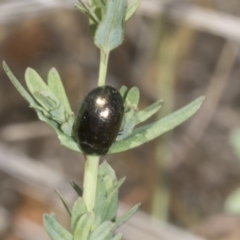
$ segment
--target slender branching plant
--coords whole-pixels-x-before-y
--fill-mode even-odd
[[[43,220],[45,229],[52,240],[122,240],[122,233],[115,234],[115,230],[124,223],[136,212],[140,205],[138,204],[117,219],[118,193],[119,187],[123,184],[124,178],[117,180],[115,173],[109,164],[105,161],[99,165],[99,160],[102,155],[118,153],[137,147],[163,134],[184,122],[198,110],[204,98],[201,97],[179,110],[155,122],[140,127],[136,126],[148,119],[162,107],[164,101],[160,100],[142,110],[137,109],[140,95],[137,86],[130,89],[124,86],[118,91],[113,87],[106,85],[106,76],[110,51],[117,47],[123,42],[126,22],[134,13],[140,4],[141,0],[135,0],[127,6],[127,0],[90,0],[86,2],[80,0],[74,6],[88,17],[91,32],[95,45],[100,49],[100,61],[98,86],[87,95],[80,108],[79,112],[75,116],[72,111],[57,69],[52,68],[49,72],[46,84],[35,70],[28,68],[25,73],[26,84],[30,93],[27,92],[13,74],[4,61],[3,68],[14,85],[23,97],[36,112],[39,119],[47,123],[55,130],[62,145],[74,151],[84,154],[86,160],[84,173],[83,188],[72,182],[70,184],[79,196],[71,208],[59,193],[60,198],[71,219],[71,228],[70,232],[60,225],[54,213],[44,215]]]

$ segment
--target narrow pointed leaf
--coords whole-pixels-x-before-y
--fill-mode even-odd
[[[122,233],[118,233],[116,236],[111,239],[112,240],[121,240],[123,236],[123,234]]]
[[[126,86],[122,86],[119,91],[123,99],[125,100],[126,95],[128,91],[128,88]]]
[[[73,124],[75,119],[74,116],[70,116],[66,123],[61,124],[61,129],[63,133],[69,136],[72,136],[72,132]]]
[[[96,23],[100,22],[99,21],[98,17],[96,15],[92,9],[91,7],[90,7],[81,0],[79,0],[78,3],[77,3],[73,5],[85,14],[92,20]]]
[[[26,72],[25,73],[25,78],[27,86],[30,92],[33,94],[36,92],[44,91],[47,92],[51,92],[51,90],[49,88],[40,76],[35,70],[31,68],[27,68]]]
[[[132,108],[136,108],[138,106],[140,95],[139,90],[137,87],[133,87],[128,91],[127,96],[125,101],[127,102],[125,103],[127,107]]]
[[[79,148],[77,144],[73,139],[72,137],[66,135],[59,130],[58,125],[56,122],[51,120],[45,116],[39,111],[37,111],[38,117],[41,121],[45,122],[51,126],[52,127],[53,127],[57,134],[60,141],[62,145],[74,151],[78,152],[82,152]]]
[[[95,202],[94,212],[95,216],[95,225],[99,225],[102,221],[102,217],[103,207],[106,201],[107,197],[107,192],[106,187],[104,181],[105,180],[101,177],[98,177],[97,188]]]
[[[124,182],[126,178],[127,177],[124,177],[122,178],[117,181],[115,181],[115,183],[111,190],[109,190],[109,191],[108,194],[109,192],[108,196],[109,196],[114,192],[116,191],[121,187]]]
[[[3,63],[3,67],[6,73],[13,84],[22,96],[30,105],[30,106],[36,108],[34,107],[39,107],[39,105],[32,97],[23,87],[17,79],[13,74],[9,68],[5,61]]]
[[[161,107],[162,107],[164,102],[162,101],[164,100],[160,100],[154,103],[142,110],[137,113],[137,116],[136,125],[142,122],[143,122],[149,118],[153,115],[158,111],[159,111]]]
[[[81,2],[81,5],[84,6],[84,7],[87,11],[93,20],[97,23],[99,22],[99,20],[97,16],[91,7],[90,7],[81,0],[78,1]]]
[[[58,134],[61,132],[59,131],[57,123],[54,121],[45,116],[41,111],[37,111],[38,118],[42,121],[45,122],[51,126],[56,132]]]
[[[118,203],[118,190],[117,188],[114,192],[112,192],[110,196],[109,195],[104,204],[102,208],[102,221],[111,221],[115,219],[117,211]]]
[[[109,196],[108,197],[104,203],[103,207],[102,208],[102,221],[113,221],[116,217],[117,210],[118,204],[118,189],[117,189]]]
[[[70,184],[75,191],[78,195],[80,197],[82,197],[83,191],[81,187],[73,181],[70,181]]]
[[[78,152],[82,152],[79,148],[77,143],[75,142],[73,138],[64,134],[60,131],[57,132],[58,136],[58,137],[62,145],[74,151]]]
[[[44,213],[43,220],[44,227],[47,233],[52,240],[73,240],[73,238],[72,234],[71,234],[58,223],[54,214],[49,215]]]
[[[30,105],[30,107],[33,107],[36,111],[39,119],[45,122],[54,128],[62,145],[63,145],[70,149],[78,152],[82,152],[79,148],[76,142],[71,138],[69,129],[63,133],[61,129],[56,122],[50,119],[50,114],[49,114],[46,109],[50,106],[46,105],[45,104],[45,108],[44,108],[37,103],[40,102],[43,106],[42,98],[37,101],[26,91],[13,74],[5,62],[3,62],[3,67],[6,73],[12,82],[19,92],[24,98],[24,99],[28,101]],[[26,72],[25,74],[27,83],[31,93],[36,97],[36,92],[42,91],[42,90],[51,94],[51,91],[38,74],[34,70],[29,68]],[[68,135],[63,134],[68,132]]]
[[[54,109],[52,110],[54,110],[60,107],[61,105],[60,101],[59,100],[54,94],[55,93],[44,91],[40,91],[39,93],[42,97],[46,99],[46,102],[48,102],[50,110]]]
[[[32,108],[38,113],[39,112],[41,112],[45,117],[50,118],[50,115],[47,110],[43,107],[39,105],[40,106],[36,106]]]
[[[118,182],[117,181],[110,192],[108,192],[108,194],[107,198],[102,207],[102,221],[106,221],[110,220],[111,221],[116,217],[118,202],[118,197],[119,189],[125,180],[127,178],[123,177],[125,178],[121,178]]]
[[[59,105],[57,108],[57,104],[59,104],[60,103],[56,100],[55,102],[54,98],[49,97],[48,93],[44,92],[38,92],[40,93],[35,93],[33,94],[35,98],[41,105],[45,110],[44,112],[46,112],[45,116],[52,120],[53,120],[61,124],[65,123],[65,111],[63,105]],[[69,133],[69,136],[71,136],[71,133]],[[72,130],[68,131],[71,132],[71,131]],[[52,109],[54,110],[51,110]]]
[[[109,195],[115,185],[115,184],[117,181],[117,179],[114,179],[110,176],[107,176],[103,177],[103,182],[104,182],[107,193]]]
[[[56,190],[56,192],[58,195],[65,208],[70,216],[72,215],[70,206],[69,205],[67,202],[58,190]]]
[[[89,236],[90,231],[92,227],[93,221],[93,215],[89,212],[84,214],[80,217],[80,218],[76,226],[76,228],[74,234],[74,240],[87,240]]]
[[[92,17],[86,9],[87,8],[84,8],[81,4],[77,3],[75,3],[74,6],[81,12],[89,17],[90,19],[95,20],[93,19],[92,18]]]
[[[110,221],[107,221],[103,223],[96,228],[90,235],[89,240],[105,240],[109,238],[110,240],[113,233],[111,226],[114,224]]]
[[[124,109],[125,113],[123,119],[121,128],[121,132],[119,134],[117,138],[117,141],[120,141],[124,139],[128,136],[129,136],[133,129],[136,124],[137,115],[138,109],[138,105],[140,96],[138,88],[134,87],[128,91],[124,104]]]
[[[104,161],[99,167],[99,173],[98,171],[99,176],[103,177],[106,176],[110,176],[114,179],[116,179],[116,175],[114,170],[113,169],[107,162],[108,161]]]
[[[134,0],[134,2],[129,5],[126,12],[125,21],[126,21],[131,18],[131,17],[136,11],[140,5],[141,4],[141,0]]]
[[[76,227],[79,220],[83,214],[87,213],[87,208],[85,203],[83,199],[83,198],[79,197],[81,198],[78,198],[76,202],[74,203],[72,211],[71,224],[72,233],[73,232],[75,232]]]
[[[38,91],[40,92],[36,92],[32,93],[32,94],[36,100],[37,100],[42,107],[48,111],[57,109],[58,108],[60,103],[59,103],[58,99],[56,99],[54,95],[48,92],[42,91]]]
[[[56,109],[52,110],[49,112],[51,116],[51,118],[61,124],[65,123],[66,121],[65,116],[65,112],[64,107],[65,106],[61,105]],[[69,134],[70,136],[72,135],[70,134]]]
[[[74,151],[78,152],[82,152],[79,148],[76,142],[71,137],[66,135],[59,130],[57,123],[51,120],[45,116],[39,111],[37,111],[38,118],[42,121],[46,122],[48,124],[52,127],[53,127],[57,134],[60,141],[62,145]]]
[[[114,188],[118,183],[114,170],[111,167],[105,160],[99,167],[96,196],[94,212],[96,217],[95,218],[95,225],[99,225],[102,221],[106,220],[110,220],[111,216],[106,219],[106,216],[109,216],[108,211],[115,211],[114,206],[118,206],[115,200],[111,203],[106,200],[110,197],[108,197],[114,190]],[[107,206],[105,205],[108,204]]]
[[[53,68],[49,71],[48,78],[48,85],[51,90],[54,94],[64,106],[65,110],[70,114],[72,114],[71,108],[64,88],[60,77],[56,69],[54,68]]]
[[[113,228],[114,230],[114,231],[127,221],[127,220],[133,216],[140,206],[140,204],[138,204],[136,205],[124,214],[119,218],[118,218],[114,224]]]
[[[109,0],[106,7],[106,11],[103,18],[99,24],[97,29],[95,33],[94,39],[95,45],[101,49],[105,54],[107,53],[121,44],[123,40],[124,30],[124,23],[126,7],[126,0]]]
[[[175,112],[154,123],[143,126],[134,130],[131,135],[122,141],[115,142],[112,146],[109,151],[109,153],[113,153],[125,151],[139,146],[161,135],[178,126],[192,116],[198,110],[202,103],[204,99],[204,97],[200,97],[186,106]]]

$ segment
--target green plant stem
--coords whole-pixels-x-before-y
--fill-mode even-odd
[[[86,204],[88,211],[92,212],[94,208],[95,202],[96,191],[97,183],[97,179],[99,162],[100,156],[94,156],[86,155],[85,169],[84,173],[83,192],[83,198]]]
[[[100,64],[99,73],[98,86],[101,86],[105,85],[106,80],[107,68],[108,66],[109,52],[106,53],[101,50],[100,55]]]

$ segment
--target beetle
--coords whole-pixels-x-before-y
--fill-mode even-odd
[[[111,86],[106,85],[98,87],[89,92],[85,98],[80,108],[74,124],[74,130],[73,135],[83,153],[91,155],[105,155],[108,151],[110,147],[115,140],[118,134],[121,124],[124,112],[124,105],[122,97],[118,91],[118,90]]]

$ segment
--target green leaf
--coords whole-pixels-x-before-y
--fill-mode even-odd
[[[125,102],[127,108],[137,108],[139,101],[140,96],[139,89],[137,87],[133,87],[128,91]]]
[[[106,203],[109,195],[110,195],[113,190],[114,186],[118,183],[116,177],[114,170],[111,167],[105,160],[99,167],[98,175],[97,188],[95,203],[94,214],[95,212],[95,225],[99,225],[102,221],[106,220],[106,215],[109,216],[108,212],[108,208],[106,207]],[[108,200],[108,203],[109,211],[116,211],[116,209],[113,209],[114,205],[116,206],[115,200],[113,199],[114,201],[110,204]],[[110,215],[107,220],[112,220]]]
[[[72,234],[71,234],[59,224],[56,218],[55,214],[47,215],[49,214],[44,214],[43,219],[43,221],[44,227],[47,233],[52,240],[73,240],[73,238]]]
[[[117,138],[117,141],[120,141],[126,138],[132,131],[133,130],[136,123],[138,108],[137,109],[138,105],[140,96],[138,88],[134,87],[128,91],[124,104],[125,105],[124,108],[125,113],[123,119],[121,128],[121,132],[119,134]]]
[[[78,195],[80,197],[82,197],[83,191],[81,187],[73,181],[70,181],[70,184],[75,191]]]
[[[81,3],[75,3],[74,6],[80,11],[84,14],[88,16],[90,19],[94,21],[95,24],[97,22],[93,19],[92,18],[92,17],[86,9]]]
[[[82,152],[79,148],[77,143],[74,140],[74,139],[69,136],[66,135],[59,131],[57,131],[58,137],[62,145],[74,151],[78,152]]]
[[[27,86],[30,92],[33,94],[36,92],[40,92],[42,91],[51,93],[51,91],[44,81],[42,79],[38,73],[33,69],[28,67],[25,73],[25,78]]]
[[[164,103],[163,100],[158,100],[158,101],[154,103],[142,110],[137,113],[137,116],[136,125],[142,122],[143,122],[149,118],[153,115],[158,111],[159,111],[161,107],[162,107]]]
[[[29,89],[29,90],[38,102],[48,111],[52,111],[51,115],[53,119],[61,123],[65,121],[65,117],[64,110],[63,106],[60,103],[58,99],[52,92],[50,89],[41,78],[36,71],[30,68],[28,68],[25,73],[25,77],[26,83]]]
[[[52,110],[49,112],[51,116],[52,119],[56,121],[60,124],[62,124],[66,123],[65,114],[65,110],[63,105],[61,105],[56,109]],[[71,136],[71,129],[70,132],[69,130],[70,134],[66,134],[70,136]]]
[[[90,7],[81,0],[78,1],[80,2],[83,7],[84,5],[84,7],[87,11],[91,17],[91,19],[97,23],[100,21],[100,20],[91,7]]]
[[[105,201],[103,206],[102,207],[102,221],[105,221],[112,220],[116,217],[118,202],[118,197],[119,189],[125,180],[125,176],[124,178],[122,178],[117,182],[114,185],[110,191],[108,191],[108,195],[106,201]]]
[[[45,116],[42,112],[37,110],[37,114],[39,119],[44,122],[45,122],[51,126],[57,133],[58,134],[63,134],[59,131],[57,123],[54,121]]]
[[[103,18],[99,24],[94,37],[94,42],[97,47],[99,47],[106,55],[110,51],[118,46],[122,43],[124,34],[124,23],[126,4],[126,0],[110,0],[107,2],[106,11],[103,17]]]
[[[125,100],[128,90],[128,88],[126,86],[122,86],[119,91],[123,99]]]
[[[103,207],[106,201],[107,197],[107,192],[104,180],[103,178],[98,176],[97,187],[95,201],[94,211],[95,217],[95,226],[99,225],[102,221],[102,217]]]
[[[87,213],[87,208],[85,203],[83,199],[83,198],[79,197],[81,198],[78,198],[75,202],[73,206],[72,213],[71,222],[71,226],[72,232],[75,232],[76,228],[77,225],[79,220],[83,214]]]
[[[107,176],[103,177],[103,179],[107,193],[109,194],[111,190],[115,184],[113,184],[117,181],[110,176],[106,175]]]
[[[50,89],[44,82],[34,69],[28,68],[25,74],[26,80],[27,85],[30,91],[37,100],[37,101],[25,90],[16,78],[12,73],[5,62],[3,62],[3,67],[12,82],[17,89],[24,98],[29,102],[30,106],[35,109],[40,120],[44,121],[52,127],[53,127],[57,134],[62,144],[63,145],[77,152],[81,152],[81,151],[75,141],[70,137],[72,132],[72,126],[74,119],[74,115],[66,116],[66,113],[60,103],[56,96],[52,93]],[[60,127],[55,121],[62,123]],[[49,113],[50,109],[53,111]],[[39,102],[42,106],[38,105]]]
[[[71,217],[72,212],[71,214],[71,210],[69,205],[66,200],[65,200],[61,194],[57,189],[56,192],[57,193],[65,208]]]
[[[113,224],[111,221],[107,221],[103,223],[96,228],[90,235],[89,240],[104,240],[111,239],[111,238],[113,234],[112,228],[111,228]]]
[[[61,129],[63,133],[69,136],[73,135],[72,134],[72,132],[73,124],[75,119],[74,116],[70,116],[66,123],[61,124]]]
[[[92,213],[88,212],[88,213],[83,214],[80,218],[76,226],[76,228],[74,232],[74,240],[87,240],[89,236],[90,231],[92,227],[93,221],[93,217]]]
[[[37,112],[38,118],[42,121],[47,123],[48,124],[52,127],[53,127],[57,134],[61,144],[66,147],[74,151],[78,152],[82,152],[79,148],[77,144],[73,139],[72,137],[66,135],[61,131],[59,130],[58,125],[55,121],[51,120],[45,116],[44,116],[42,112],[38,111]]]
[[[5,61],[3,63],[3,67],[6,73],[13,84],[22,96],[30,105],[30,107],[42,109],[41,108],[39,105],[23,87],[13,74],[9,68]]]
[[[70,114],[72,114],[72,111],[67,97],[60,77],[56,69],[54,68],[53,68],[49,71],[48,76],[48,85],[51,90],[54,94],[59,100],[64,107],[66,111]]]
[[[141,0],[135,0],[135,1],[131,3],[128,7],[126,12],[125,21],[129,20],[130,18],[136,11],[140,5],[141,4]]]
[[[55,101],[50,97],[48,95],[52,94],[47,92],[41,91],[38,92],[35,92],[32,94],[34,97],[43,108],[48,112],[51,110],[58,108],[59,102],[58,100]]]
[[[118,233],[116,236],[111,239],[112,240],[121,240],[123,236],[123,234],[122,233]]]
[[[46,109],[45,109],[41,106],[39,104],[39,107],[34,107],[34,109],[37,113],[40,112],[45,116],[45,117],[50,118],[50,116],[51,116]],[[52,121],[50,119],[48,120]]]
[[[82,152],[79,148],[77,144],[73,139],[72,137],[66,135],[61,131],[59,130],[58,125],[56,122],[49,119],[45,116],[44,116],[42,112],[38,111],[37,112],[38,118],[42,121],[46,122],[48,124],[52,127],[53,127],[57,134],[60,141],[62,145],[74,151],[78,152]]]
[[[98,17],[97,16],[94,12],[91,7],[90,7],[81,0],[79,0],[78,3],[74,4],[75,7],[82,12],[88,16],[93,22],[97,24],[99,21]]]
[[[100,6],[93,7],[94,12],[98,18],[99,20],[99,22],[102,18],[102,14],[103,16],[102,12],[103,14],[105,10],[105,6],[103,4],[99,7]],[[97,27],[97,24],[94,25]],[[101,3],[101,1],[98,2]],[[95,31],[94,32],[95,34]]]
[[[165,133],[184,122],[185,121],[193,115],[198,110],[202,103],[204,99],[204,97],[200,97],[186,106],[175,112],[154,123],[143,126],[134,130],[131,135],[122,141],[115,142],[111,147],[108,153],[113,153],[125,151],[139,146]]]
[[[118,218],[114,224],[113,228],[114,230],[114,231],[127,221],[127,220],[133,216],[140,206],[140,204],[138,204],[136,205],[124,214],[119,218]]]
[[[100,177],[111,176],[112,179],[116,179],[115,171],[113,169],[107,162],[108,161],[104,161],[99,167],[99,170],[98,174]]]
[[[42,91],[38,92],[32,93],[35,98],[47,112],[47,116],[50,118],[55,120],[61,123],[65,121],[65,118],[64,109],[63,105],[60,105],[60,103],[56,97],[51,93],[49,92]]]

